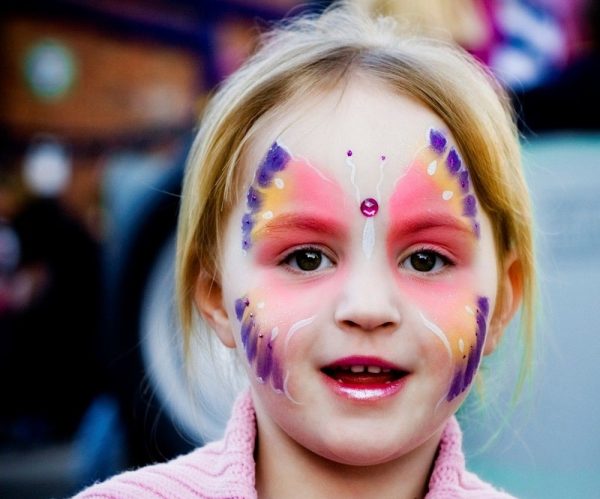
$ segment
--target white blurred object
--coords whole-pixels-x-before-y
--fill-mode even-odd
[[[500,76],[503,81],[508,87],[526,89],[537,85],[544,81],[567,57],[567,40],[560,24],[549,9],[530,1],[518,0],[507,0],[499,3],[496,13],[496,21],[505,41],[492,51],[490,58],[490,65],[495,73]]]
[[[54,197],[61,193],[67,185],[71,177],[72,162],[70,156],[63,145],[57,141],[52,139],[45,139],[32,145],[27,152],[24,162],[24,169],[23,173],[26,184],[32,192],[38,195],[46,197]]]

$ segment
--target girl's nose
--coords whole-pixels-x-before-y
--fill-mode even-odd
[[[401,317],[395,284],[392,280],[388,269],[376,270],[374,265],[367,265],[363,264],[349,272],[350,276],[341,294],[335,313],[335,322],[344,330],[357,331],[361,330],[366,332],[383,331],[394,332],[400,325]]]

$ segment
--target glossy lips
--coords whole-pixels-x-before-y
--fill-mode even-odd
[[[364,402],[373,402],[393,395],[401,389],[408,373],[397,366],[381,359],[374,357],[353,356],[341,359],[321,369],[326,383],[336,394],[352,400]]]

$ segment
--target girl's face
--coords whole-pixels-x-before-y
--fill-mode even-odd
[[[413,98],[396,95],[371,80],[358,78],[343,89],[310,99],[297,99],[262,124],[243,160],[246,177],[245,190],[228,221],[222,275],[222,306],[228,320],[216,328],[226,343],[235,342],[250,378],[259,422],[317,454],[337,462],[357,465],[382,463],[409,453],[436,435],[466,396],[483,354],[495,343],[489,337],[497,328],[490,327],[499,282],[490,220],[480,208],[466,165],[444,121]]]

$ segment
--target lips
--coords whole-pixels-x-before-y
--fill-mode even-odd
[[[358,357],[354,356],[338,360],[326,366],[321,369],[327,385],[337,394],[350,399],[362,401],[374,401],[396,394],[402,387],[408,372],[391,363],[375,357]]]

